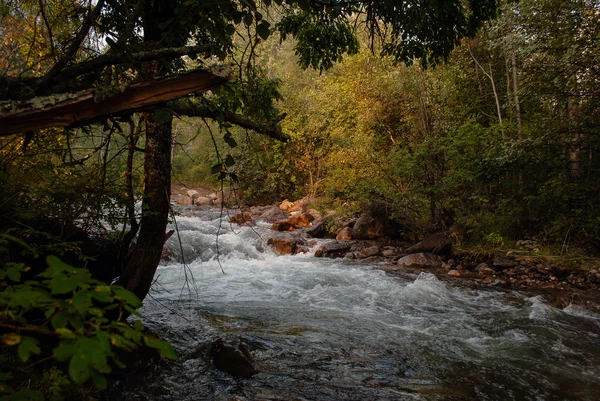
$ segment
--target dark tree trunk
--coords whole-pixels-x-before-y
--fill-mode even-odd
[[[126,269],[119,279],[118,283],[137,295],[140,299],[144,299],[149,290],[161,258],[170,207],[171,163],[171,138],[172,120],[165,122],[157,122],[153,120],[151,113],[145,114],[146,122],[146,140],[144,192],[142,215],[138,240],[128,258]]]

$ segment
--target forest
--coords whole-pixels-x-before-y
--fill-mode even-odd
[[[154,358],[176,359],[178,349],[145,327],[139,309],[155,285],[167,244],[182,214],[172,203],[173,185],[233,193],[235,200],[219,207],[231,210],[305,199],[328,220],[330,232],[369,211],[385,215],[395,226],[394,238],[409,244],[457,224],[465,228],[459,246],[476,254],[504,252],[518,241],[534,241],[539,253],[566,261],[596,263],[600,248],[600,2],[596,0],[414,0],[408,1],[270,0],[0,0],[0,390],[0,400],[61,399],[103,399],[118,370],[132,364],[136,350],[156,350]]]

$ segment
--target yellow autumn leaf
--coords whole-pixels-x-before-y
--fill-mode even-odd
[[[21,341],[21,336],[15,333],[7,333],[2,336],[2,340],[5,344],[9,346],[13,346],[19,344]]]

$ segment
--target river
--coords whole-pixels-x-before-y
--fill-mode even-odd
[[[200,213],[189,210],[177,219],[181,246],[175,234],[167,243],[175,258],[159,266],[156,282],[141,311],[144,323],[173,344],[181,357],[179,361],[156,368],[144,385],[128,390],[123,399],[176,400],[412,400],[574,400],[597,401],[600,397],[600,316],[573,306],[560,310],[547,305],[541,297],[513,291],[467,288],[440,281],[428,272],[392,277],[370,265],[362,265],[339,259],[315,258],[309,255],[275,256],[262,239],[269,225],[259,223],[255,228],[231,226],[223,218],[218,241],[219,211],[210,210]],[[259,373],[248,379],[234,378],[211,367],[206,360],[203,350],[218,337],[243,342],[250,350]]]

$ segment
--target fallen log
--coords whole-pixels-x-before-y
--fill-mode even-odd
[[[82,125],[112,115],[130,113],[185,96],[192,93],[209,90],[223,84],[231,79],[230,70],[220,71],[197,70],[190,73],[136,83],[125,87],[105,89],[96,89],[75,93],[70,93],[44,97],[38,97],[18,102],[5,102],[0,105],[0,137],[52,127],[65,127]]]

